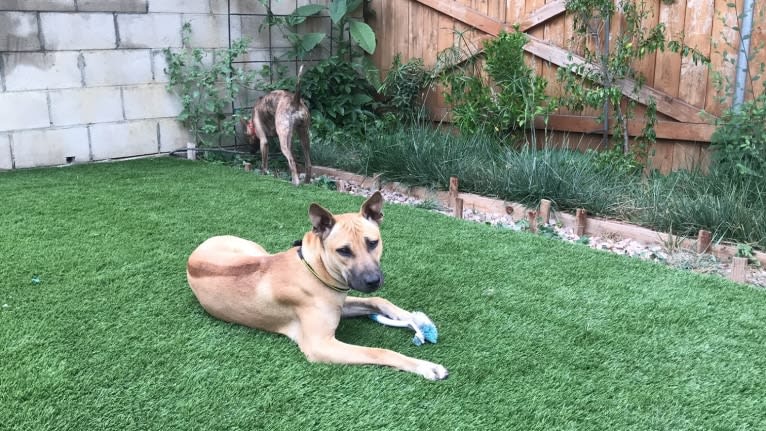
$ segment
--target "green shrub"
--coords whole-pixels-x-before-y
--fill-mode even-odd
[[[306,71],[302,79],[302,95],[309,103],[312,115],[319,114],[333,122],[337,127],[352,127],[359,124],[362,120],[373,118],[377,104],[374,99],[375,89],[364,76],[350,63],[337,56],[332,56]]]
[[[401,122],[423,121],[428,117],[423,105],[422,94],[433,82],[430,73],[426,70],[422,59],[418,58],[411,59],[402,64],[400,55],[396,54],[391,67],[379,90],[382,96],[386,98],[386,109],[390,112]]]
[[[740,242],[757,244],[761,249],[766,249],[766,220],[763,216],[763,210],[766,206],[766,181],[755,178],[745,179],[731,177],[730,172],[715,169],[708,173],[680,171],[667,175],[651,175],[636,192],[636,204],[637,210],[631,220],[661,231],[669,231],[681,235],[696,236],[700,229],[710,230],[716,237]]]
[[[763,93],[754,99],[739,106],[727,110],[717,122],[717,128],[711,139],[711,145],[714,152],[714,161],[720,170],[727,173],[733,177],[751,177],[766,178],[766,84]]]
[[[469,53],[467,62],[462,52],[457,52],[452,48],[439,56],[447,64],[442,66],[442,77],[449,89],[444,99],[450,104],[455,124],[465,134],[485,133],[502,138],[515,134],[533,125],[535,116],[548,113],[549,98],[544,94],[548,82],[543,78],[535,75],[533,70],[524,62],[523,46],[528,42],[523,32],[516,31],[512,33],[502,32],[498,37],[484,42],[484,50],[486,57],[485,75],[475,67],[476,57],[475,53]]]

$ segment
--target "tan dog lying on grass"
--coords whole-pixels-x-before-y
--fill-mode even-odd
[[[449,372],[441,365],[409,357],[390,350],[349,345],[335,339],[335,332],[341,318],[379,314],[394,321],[403,322],[414,328],[417,317],[379,297],[362,298],[346,296],[350,288],[367,294],[376,290],[384,283],[379,261],[383,250],[378,226],[382,220],[382,196],[377,192],[364,202],[359,213],[334,215],[315,203],[309,207],[309,216],[313,229],[304,235],[301,246],[271,255],[256,243],[232,236],[219,236],[208,239],[190,255],[187,266],[187,277],[192,290],[205,310],[219,319],[285,335],[296,342],[309,361],[345,364],[372,364],[388,366],[415,373],[432,380],[445,379]]]

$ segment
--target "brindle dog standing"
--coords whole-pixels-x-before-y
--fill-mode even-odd
[[[301,246],[271,256],[257,243],[231,236],[221,236],[208,239],[193,252],[188,260],[187,275],[190,286],[200,303],[208,313],[223,320],[285,335],[297,343],[310,362],[353,364],[377,364],[415,373],[432,380],[445,379],[449,372],[441,365],[413,358],[389,350],[351,345],[336,340],[335,332],[341,318],[379,314],[408,322],[413,320],[412,314],[379,297],[362,298],[346,296],[349,289],[367,293],[377,290],[384,281],[379,262],[383,250],[379,227],[382,217],[382,196],[377,192],[363,203],[359,213],[334,215],[315,203],[309,207],[309,217],[314,229],[304,235]]]
[[[278,136],[281,150],[288,162],[293,184],[298,185],[300,181],[295,160],[292,154],[292,142],[293,134],[297,133],[303,150],[305,169],[305,175],[304,182],[310,183],[311,177],[310,142],[309,134],[311,118],[308,107],[301,97],[300,82],[303,71],[303,66],[301,66],[298,73],[296,88],[294,93],[282,90],[275,90],[260,98],[254,106],[252,119],[246,123],[246,133],[252,144],[255,138],[259,139],[262,161],[261,170],[264,172],[268,170],[268,137]]]

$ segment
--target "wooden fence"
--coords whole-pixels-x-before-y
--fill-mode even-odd
[[[643,128],[642,105],[652,96],[657,103],[658,121],[656,127],[658,141],[650,151],[650,166],[663,172],[707,164],[709,140],[714,130],[711,118],[719,115],[731,104],[731,95],[722,104],[718,99],[713,83],[711,70],[720,72],[734,82],[735,66],[723,58],[722,51],[726,50],[736,58],[739,36],[734,29],[737,25],[737,12],[726,4],[735,1],[737,11],[742,11],[744,0],[645,0],[652,12],[650,24],[664,23],[668,34],[675,37],[683,33],[683,43],[700,51],[711,58],[711,66],[694,65],[691,59],[666,51],[645,58],[634,66],[647,79],[641,91],[634,95],[632,82],[620,82],[625,97],[639,102],[638,116],[629,122],[629,133],[635,137]],[[469,40],[478,45],[482,39],[494,36],[503,30],[511,31],[515,23],[529,35],[529,42],[525,48],[536,71],[547,79],[552,95],[559,91],[555,77],[557,67],[572,61],[583,61],[576,56],[571,61],[566,46],[572,35],[572,18],[565,13],[565,0],[412,0],[372,0],[372,7],[376,12],[370,23],[376,31],[379,45],[373,60],[384,73],[391,65],[394,55],[401,54],[404,59],[421,57],[427,66],[434,66],[438,53],[456,43],[456,32],[467,32]],[[561,110],[550,118],[548,129],[556,131],[553,140],[575,147],[595,148],[603,140],[599,134],[605,127],[597,121],[598,112],[571,113]],[[759,51],[754,48],[766,42],[766,24],[760,17],[766,7],[766,1],[756,1],[750,52],[757,53],[749,59],[751,74],[755,75],[759,64],[766,63],[766,50]],[[434,120],[448,118],[448,110],[438,92],[429,96],[427,103]]]

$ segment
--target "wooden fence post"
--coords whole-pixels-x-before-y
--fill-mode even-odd
[[[454,208],[458,196],[459,182],[458,177],[450,177],[449,184],[449,205]]]
[[[546,225],[549,223],[550,217],[550,211],[551,201],[546,199],[542,199],[540,202],[540,211],[539,213],[543,224]]]
[[[748,259],[744,257],[733,257],[732,262],[732,270],[730,276],[731,280],[736,282],[743,283],[746,281],[746,268],[748,263]]]
[[[587,218],[587,213],[585,209],[579,208],[576,211],[576,216],[575,231],[576,235],[580,236],[584,236],[586,226]]]
[[[462,198],[457,197],[456,199],[455,197],[454,213],[455,217],[459,219],[463,219],[463,205],[464,203]]]
[[[337,187],[336,187],[338,191],[343,192],[345,192],[347,188],[347,184],[345,180],[339,179],[336,184]]]
[[[191,142],[187,142],[186,146],[187,150],[187,159],[190,160],[196,160],[196,152],[195,150],[196,146],[195,144]]]
[[[700,254],[709,252],[712,240],[712,236],[710,231],[704,230],[700,230],[698,234],[697,248],[697,252]]]
[[[250,162],[246,162],[242,165],[244,166],[244,171],[248,172],[252,171],[252,164]]]
[[[536,233],[538,229],[537,224],[536,217],[537,219],[537,212],[532,210],[527,212],[527,219],[529,227],[530,232],[535,233]]]

